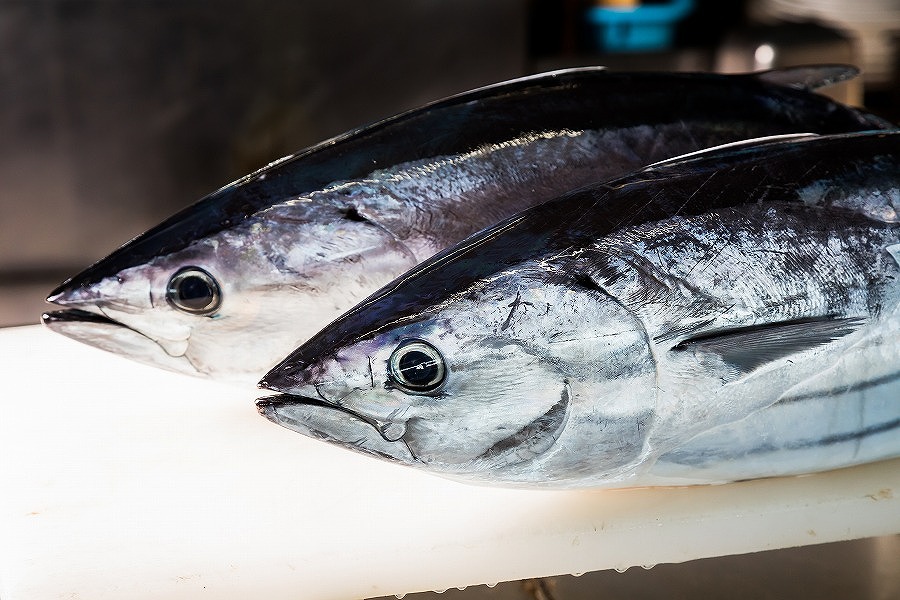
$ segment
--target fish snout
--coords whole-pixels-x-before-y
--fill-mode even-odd
[[[287,393],[297,393],[298,390],[308,385],[310,378],[306,372],[310,365],[301,360],[294,359],[293,354],[267,372],[257,384],[257,388]]]
[[[72,285],[72,280],[67,280],[54,289],[46,298],[46,302],[64,307],[81,307],[96,304],[98,297],[95,291],[88,286],[82,285]]]
[[[105,315],[107,311],[136,314],[152,309],[153,305],[148,282],[136,277],[123,279],[117,276],[90,282],[82,278],[75,278],[65,281],[47,296],[46,302],[66,308],[75,308]]]
[[[298,405],[303,405],[303,411],[307,411],[312,404],[339,410],[369,424],[387,442],[397,441],[406,435],[408,406],[397,398],[393,398],[379,386],[368,362],[368,368],[359,368],[338,358],[329,358],[311,365],[292,361],[283,363],[268,373],[259,384],[261,388],[284,393],[284,396],[263,398],[257,405],[261,414],[274,421],[283,424],[285,412],[296,412]]]
[[[296,351],[274,367],[259,382],[258,387],[288,394],[316,398],[330,402],[342,397],[353,387],[352,380],[359,379],[353,371],[347,372],[338,360],[331,358],[318,361],[305,361],[300,352]],[[367,384],[369,378],[365,377]]]

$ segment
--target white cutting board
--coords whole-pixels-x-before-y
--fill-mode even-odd
[[[456,483],[314,441],[270,423],[255,412],[256,389],[225,386],[142,366],[82,345],[35,326],[0,330],[0,596],[1,600],[186,598],[349,599],[692,559],[880,535],[900,533],[900,459],[812,476],[703,487],[565,492],[493,489]]]

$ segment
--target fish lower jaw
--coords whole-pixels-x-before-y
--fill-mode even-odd
[[[87,310],[80,308],[44,312],[41,319],[44,326],[53,331],[76,341],[147,364],[175,372],[191,375],[201,375],[184,355],[187,349],[188,340],[155,340],[125,324],[109,317],[99,310]]]
[[[312,398],[287,394],[259,398],[256,403],[258,412],[273,423],[315,439],[322,440],[355,451],[406,464],[413,464],[418,462],[403,439],[406,427],[399,423],[384,423],[380,425],[374,420],[344,408]]]

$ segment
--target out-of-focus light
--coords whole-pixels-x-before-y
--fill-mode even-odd
[[[762,44],[757,47],[754,53],[755,70],[771,69],[774,63],[775,55],[775,48],[769,44]]]

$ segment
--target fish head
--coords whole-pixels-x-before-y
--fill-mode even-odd
[[[54,290],[47,300],[66,310],[45,313],[43,321],[49,328],[77,340],[151,365],[189,374],[239,382],[254,382],[291,350],[361,298],[417,262],[413,256],[386,231],[329,203],[298,200],[269,207],[234,225],[201,236],[178,248],[159,233],[156,240],[139,239],[141,254],[133,253],[133,241]],[[158,248],[146,248],[153,241]]]
[[[642,448],[642,439],[635,439],[634,403],[644,403],[640,413],[646,419],[655,370],[642,330],[625,308],[596,291],[548,281],[542,266],[534,266],[482,283],[415,312],[415,316],[314,356],[316,338],[267,374],[260,386],[288,394],[259,400],[259,413],[276,423],[309,436],[447,476],[489,484],[532,485],[576,478],[605,459],[613,469],[630,462]]]

